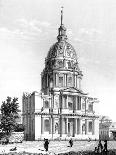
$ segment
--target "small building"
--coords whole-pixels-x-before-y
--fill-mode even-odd
[[[116,140],[116,122],[112,122],[112,120],[107,116],[100,116],[99,131],[99,139],[102,140]]]
[[[103,122],[99,124],[99,139],[102,140],[109,140],[110,136],[109,134],[109,130],[111,123],[112,122]]]
[[[110,140],[116,140],[116,122],[112,122],[109,128],[109,134]]]

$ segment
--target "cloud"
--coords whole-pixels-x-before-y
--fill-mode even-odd
[[[43,27],[46,28],[50,27],[51,25],[49,22],[45,21],[40,21],[35,19],[31,20],[28,20],[23,18],[21,19],[16,20],[16,24],[17,22],[20,27],[21,25],[21,28],[25,28],[30,29],[34,31],[37,31],[42,32],[42,30],[41,30]]]
[[[20,38],[26,40],[30,39],[34,39],[36,40],[38,36],[39,38],[40,34],[42,39],[42,35],[43,37],[45,33],[46,35],[46,31],[51,30],[50,29],[51,24],[49,22],[45,21],[43,21],[41,22],[35,19],[33,20],[27,20],[23,18],[20,19],[19,19],[14,22],[14,26],[11,27],[13,28],[7,27],[9,26],[0,27],[1,38],[3,39],[5,38],[9,38],[9,37],[13,39],[14,38]],[[47,30],[48,26],[50,28]]]
[[[81,28],[77,31],[76,36],[75,38],[74,36],[74,41],[81,43],[88,44],[92,44],[94,42],[102,42],[103,43],[107,41],[105,39],[104,41],[103,32],[102,31],[94,28],[89,29],[85,28]]]

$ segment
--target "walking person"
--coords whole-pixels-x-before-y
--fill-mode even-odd
[[[101,140],[99,140],[98,147],[98,153],[102,153],[103,151],[103,144],[102,146]]]
[[[73,145],[73,140],[71,138],[69,141],[70,147],[74,146]]]
[[[103,149],[104,155],[107,155],[107,140],[105,140],[104,143],[104,148]]]
[[[48,139],[44,139],[44,147],[47,153],[48,149],[49,143]]]

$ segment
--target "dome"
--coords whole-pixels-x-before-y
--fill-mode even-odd
[[[48,70],[56,69],[60,69],[63,70],[61,69],[67,70],[67,69],[71,70],[75,68],[76,71],[80,71],[77,60],[77,55],[75,50],[71,44],[66,41],[59,41],[57,42],[51,46],[50,51],[49,49],[48,53],[45,63],[45,68]]]
[[[47,59],[58,58],[72,59],[77,60],[77,55],[75,50],[71,44],[66,41],[60,41],[58,42],[57,42],[51,46],[50,50],[48,52]]]
[[[46,70],[59,69],[65,69],[63,70],[69,69],[71,70],[75,68],[75,69],[79,71],[78,63],[77,60],[77,56],[76,52],[74,48],[67,40],[66,29],[63,23],[62,22],[62,15],[61,17],[61,24],[59,28],[58,29],[58,33],[57,40],[58,40],[55,44],[54,43],[51,47],[48,52],[45,62],[45,68]]]

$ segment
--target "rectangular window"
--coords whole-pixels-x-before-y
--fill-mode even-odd
[[[59,77],[59,87],[63,87],[63,77]]]
[[[68,77],[67,84],[68,86],[72,86],[72,77]]]
[[[67,108],[67,96],[63,96],[63,108]]]
[[[49,120],[46,119],[44,122],[44,130],[45,132],[49,132],[50,128],[50,125]]]
[[[77,110],[81,110],[81,97],[79,95],[77,98]]]
[[[92,122],[89,122],[88,129],[89,132],[92,132]]]
[[[88,109],[89,112],[92,112],[93,110],[93,104],[89,104]]]
[[[70,102],[68,102],[68,108],[69,110],[73,110],[73,104]]]

